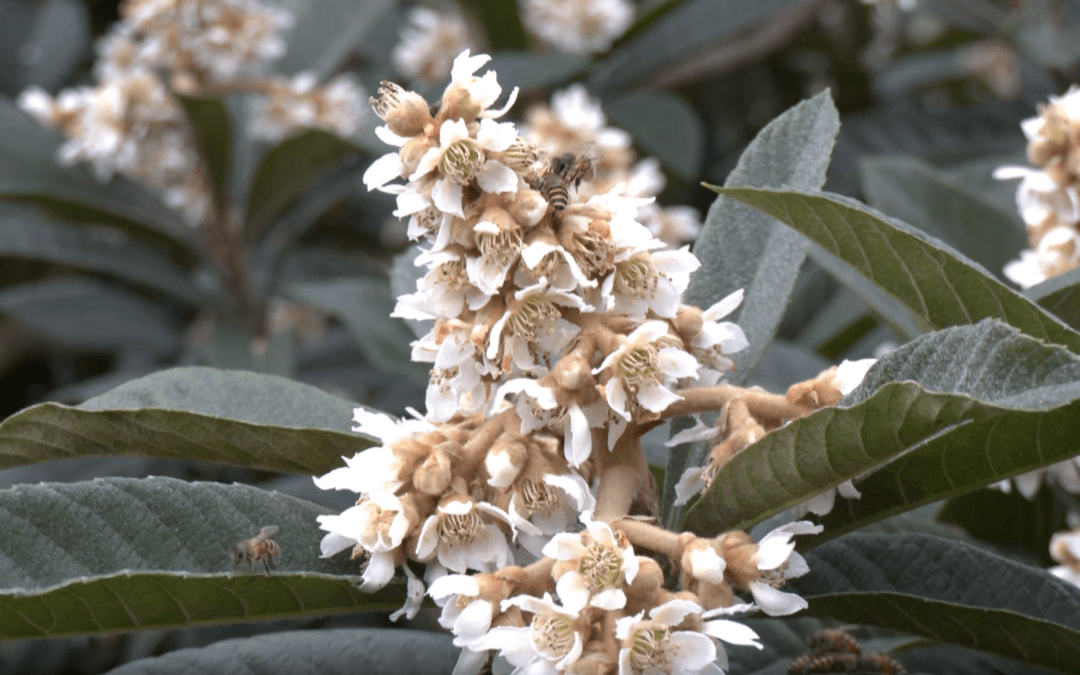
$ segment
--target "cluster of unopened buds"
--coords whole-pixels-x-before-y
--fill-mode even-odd
[[[724,643],[761,646],[752,630],[724,616],[753,611],[785,616],[807,606],[801,597],[778,589],[809,569],[794,549],[793,536],[821,531],[806,521],[779,526],[759,542],[736,530],[710,539],[657,526],[658,495],[640,444],[641,435],[672,417],[720,411],[717,425],[699,424],[693,435],[718,441],[705,467],[683,481],[683,498],[706,488],[722,464],[769,430],[838,400],[862,377],[865,367],[833,369],[780,395],[722,384],[733,354],[748,345],[742,329],[722,319],[741,303],[741,290],[704,311],[680,302],[698,262],[687,248],[670,252],[634,218],[643,200],[626,196],[619,184],[602,193],[591,188],[592,168],[585,157],[546,156],[501,118],[516,98],[495,110],[502,93],[494,72],[474,75],[490,58],[465,52],[454,60],[451,82],[437,105],[386,81],[371,104],[385,123],[376,132],[397,149],[374,162],[364,178],[369,188],[396,194],[398,216],[409,219],[409,236],[427,243],[416,264],[427,269],[414,294],[400,296],[394,315],[433,323],[429,333],[414,343],[413,360],[432,364],[425,414],[399,420],[357,408],[355,430],[381,441],[315,482],[322,488],[359,492],[357,506],[321,520],[324,557],[348,550],[364,561],[362,589],[379,590],[401,569],[408,581],[408,601],[395,616],[415,614],[426,592],[442,607],[441,621],[463,649],[456,673],[474,672],[496,654],[519,672],[616,673],[718,673],[725,663]],[[665,556],[677,571],[678,590],[668,590],[660,565],[651,556]],[[426,565],[423,581],[411,566]]]
[[[99,58],[94,67],[97,85],[64,90],[55,98],[36,86],[22,93],[18,104],[42,123],[58,129],[67,139],[57,153],[61,164],[88,163],[103,182],[119,173],[160,194],[167,205],[181,212],[193,227],[214,219],[214,207],[208,172],[201,161],[194,135],[177,95],[218,98],[237,93],[251,96],[249,132],[258,139],[279,140],[303,128],[321,128],[347,137],[357,131],[364,116],[363,92],[345,75],[319,86],[314,75],[306,72],[291,79],[262,72],[271,61],[283,55],[286,47],[282,34],[293,22],[290,12],[255,0],[125,0],[120,7],[121,19],[98,45]]]

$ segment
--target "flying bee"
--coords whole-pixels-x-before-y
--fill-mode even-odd
[[[570,201],[570,187],[577,189],[583,180],[592,180],[596,174],[595,160],[593,148],[587,147],[581,150],[564,153],[551,157],[542,173],[532,181],[531,187],[539,192],[551,205],[555,211],[563,211]]]
[[[233,546],[229,550],[229,554],[235,573],[240,565],[246,562],[249,566],[249,571],[253,571],[254,563],[262,561],[268,577],[271,566],[276,569],[276,558],[281,552],[280,545],[271,538],[280,529],[275,525],[270,525],[262,528],[256,536],[242,541]]]

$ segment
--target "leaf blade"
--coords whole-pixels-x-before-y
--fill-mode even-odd
[[[372,445],[372,440],[350,431],[353,404],[306,385],[267,375],[236,371],[218,371],[208,368],[175,368],[133,381],[75,407],[45,402],[22,411],[0,422],[0,468],[75,457],[107,455],[147,456],[199,460],[238,465],[261,470],[321,474],[341,465],[341,455],[350,456]]]
[[[1080,352],[1080,335],[1041,308],[999,282],[979,266],[944,244],[899,221],[890,219],[855,201],[836,195],[788,190],[782,191],[751,188],[722,188],[717,192],[762,209],[808,237],[904,305],[916,317],[934,329],[974,322],[987,317],[1001,319],[1035,337],[1047,339]]]

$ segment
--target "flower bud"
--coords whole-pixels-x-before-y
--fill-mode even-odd
[[[583,357],[577,354],[570,354],[559,360],[554,368],[554,377],[560,388],[566,391],[577,391],[594,386],[595,381],[588,363]]]
[[[436,447],[429,456],[416,471],[413,477],[413,485],[423,493],[435,496],[443,494],[449,485],[452,477],[451,464],[445,452]]]
[[[497,488],[509,487],[520,474],[527,461],[528,457],[524,444],[517,440],[503,437],[498,440],[485,457],[485,467],[489,475],[488,484]]]
[[[692,341],[700,332],[703,326],[704,322],[701,309],[693,306],[683,305],[677,311],[674,323],[675,330],[684,341],[688,343]]]
[[[388,130],[399,136],[408,137],[418,136],[424,132],[426,126],[432,123],[432,118],[426,101],[417,93],[405,90],[394,82],[382,81],[376,97],[371,97],[370,102],[376,114],[387,123]]]

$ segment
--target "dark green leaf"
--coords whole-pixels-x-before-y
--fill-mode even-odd
[[[974,537],[992,544],[1004,551],[1024,556],[1028,560],[1046,566],[1054,564],[1049,554],[1050,537],[1055,533],[1068,529],[1064,504],[1056,500],[1051,489],[1042,489],[1030,500],[1015,490],[1009,493],[996,489],[981,489],[954,497],[946,502],[936,517],[942,522],[958,526]]]
[[[792,190],[783,191],[754,188],[722,188],[720,193],[762,209],[802,233],[847,264],[897,300],[930,329],[975,322],[985,317],[999,318],[1035,337],[1051,340],[1080,351],[1080,335],[1040,308],[995,279],[982,268],[941,242],[857,202],[837,195],[814,194]]]
[[[822,521],[826,527],[818,542],[898,513],[1071,457],[1077,453],[1069,431],[1080,419],[1080,358],[1062,349],[1025,336],[997,321],[984,321],[977,325],[954,328],[924,336],[886,355],[867,375],[862,385],[841,403],[851,407],[825,408],[776,430],[739,454],[721,469],[709,490],[687,515],[686,525],[699,532],[717,533],[747,527],[841,483],[877,469],[857,485],[863,498],[839,502]]]
[[[775,14],[797,5],[806,5],[806,0],[760,0],[756,2],[747,2],[740,0],[688,0],[676,6],[639,33],[616,48],[594,70],[588,81],[591,89],[612,91],[626,88],[633,83],[671,67],[692,54],[712,47],[765,22]]]
[[[13,105],[10,100],[0,97],[0,197],[33,199],[47,203],[57,203],[90,210],[94,214],[144,226],[192,249],[192,235],[176,214],[166,208],[154,197],[123,177],[114,177],[108,184],[97,181],[82,167],[63,168],[56,163],[55,154],[63,139],[57,133],[40,125]]]
[[[682,98],[670,94],[635,91],[604,102],[604,109],[614,126],[621,127],[630,133],[643,151],[660,159],[663,164],[684,179],[690,181],[696,179],[699,173],[705,142],[705,132],[702,122],[692,107]]]
[[[214,98],[200,98],[175,94],[185,112],[210,180],[214,194],[220,207],[225,194],[225,187],[229,175],[231,160],[231,148],[232,122],[223,100]]]
[[[342,465],[341,456],[350,456],[372,445],[370,438],[350,432],[353,404],[303,384],[273,376],[193,367],[167,370],[128,383],[74,407],[45,402],[22,411],[0,422],[0,468],[73,457],[107,455],[148,456],[217,462],[270,471],[320,474]]]
[[[527,48],[529,43],[519,12],[517,0],[460,0],[482,24],[489,40],[495,50],[518,50]]]
[[[192,483],[166,478],[131,479],[114,478],[81,483],[22,485],[0,493],[0,637],[34,637],[228,622],[392,608],[401,594],[394,586],[372,596],[359,591],[355,583],[358,566],[343,555],[331,560],[320,560],[317,516],[327,512],[323,507],[241,484]],[[281,548],[276,570],[268,576],[246,570],[233,574],[228,554],[229,547],[258,533],[265,524],[281,528],[274,538]]]
[[[204,357],[207,365],[215,368],[245,370],[291,378],[295,373],[295,343],[293,330],[287,329],[267,337],[256,338],[234,324],[224,321],[220,321],[213,325],[213,331],[205,347]]]
[[[276,71],[288,74],[294,74],[304,71],[313,71],[321,78],[327,77],[335,71],[377,20],[394,4],[394,0],[366,0],[360,3],[353,0],[314,0],[309,3],[304,3],[296,15],[296,25],[290,30],[286,54],[276,65]]]
[[[811,572],[794,583],[794,590],[807,599],[812,613],[846,621],[885,627],[957,645],[979,649],[1067,673],[1080,671],[1080,589],[1044,571],[1023,565],[961,543],[917,534],[891,535],[854,535],[835,540],[805,555]]]
[[[451,635],[417,630],[367,628],[286,632],[222,641],[200,649],[187,649],[129,663],[111,671],[108,675],[186,675],[195,672],[205,675],[234,675],[247,672],[263,675],[438,675],[451,675],[459,651],[453,644]]]
[[[149,356],[163,356],[175,351],[180,346],[180,329],[165,308],[130,292],[121,286],[87,278],[63,278],[29,283],[8,287],[0,291],[0,313],[7,315],[36,335],[46,337],[68,348],[110,352],[130,350]]]
[[[1037,303],[1075,329],[1080,330],[1080,268],[1047,280],[1024,291],[1024,296]]]
[[[110,275],[163,293],[191,304],[200,304],[201,296],[186,272],[166,256],[153,249],[128,240],[123,234],[111,228],[66,224],[49,218],[36,209],[14,205],[6,205],[0,215],[0,257],[47,261]]]
[[[953,246],[996,274],[1026,246],[1027,240],[1023,223],[1014,206],[1004,211],[953,181],[946,174],[915,158],[903,157],[873,157],[860,162],[863,187],[868,203],[876,209],[913,225]]]
[[[250,243],[260,238],[275,219],[320,175],[327,174],[340,164],[347,155],[356,152],[355,146],[336,135],[326,131],[310,130],[285,140],[267,152],[254,176],[248,197],[248,221],[245,227],[245,240]]]
[[[484,68],[498,72],[499,82],[506,91],[516,86],[524,93],[547,87],[559,85],[569,80],[587,68],[591,62],[586,58],[581,56],[553,52],[544,54],[528,51],[497,51],[491,54],[492,58]]]
[[[702,233],[693,250],[702,265],[693,275],[683,301],[706,309],[731,293],[744,288],[747,296],[732,318],[746,333],[751,346],[733,355],[737,369],[728,376],[731,382],[742,384],[750,377],[772,339],[782,318],[806,252],[805,240],[761,213],[719,196],[709,210]],[[813,189],[823,184],[831,148],[840,123],[828,92],[824,92],[780,115],[762,130],[746,150],[726,181],[726,185],[793,185]],[[686,468],[702,462],[702,449],[676,448],[671,452],[665,478],[663,503],[669,506],[674,500],[674,487]],[[681,509],[666,511],[672,523],[678,522]]]
[[[344,278],[321,282],[299,282],[290,284],[286,290],[288,295],[298,301],[326,312],[338,318],[352,331],[366,359],[374,366],[392,372],[407,374],[423,381],[427,380],[430,370],[430,364],[412,362],[410,344],[413,340],[413,333],[403,320],[389,317],[396,304],[387,281],[370,278]]]
[[[864,304],[847,289],[840,289],[813,315],[800,332],[798,338],[799,343],[829,359],[838,359],[843,353],[879,324],[868,312]]]
[[[30,29],[29,33],[3,36],[13,43],[10,48],[17,50],[7,62],[7,69],[19,71],[22,86],[36,85],[51,91],[62,86],[75,67],[86,58],[90,40],[90,19],[86,4],[75,0],[48,0],[34,5],[33,26],[15,26],[15,31]],[[5,8],[5,24],[13,10],[9,3]]]

